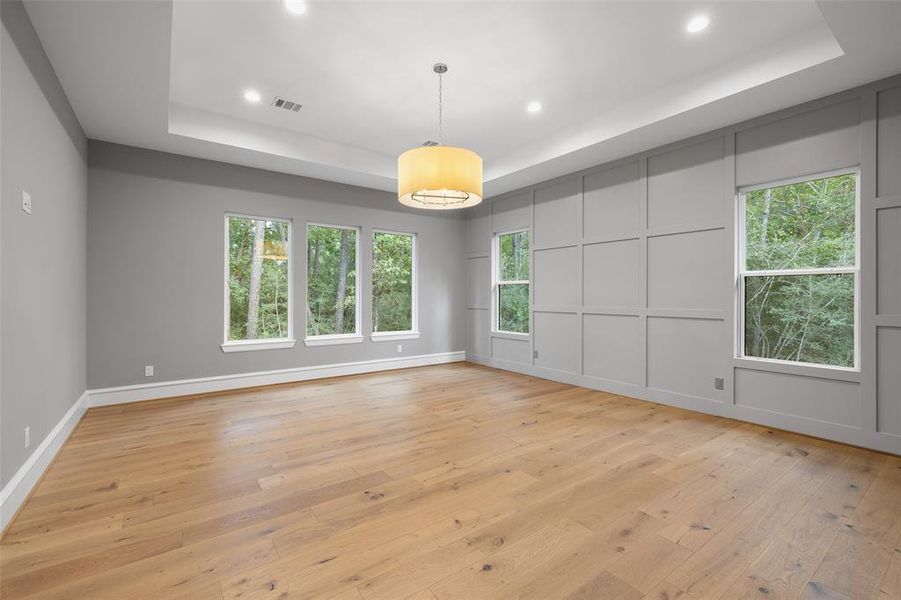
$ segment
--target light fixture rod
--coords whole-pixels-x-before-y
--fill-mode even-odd
[[[443,145],[443,74],[447,72],[448,68],[446,64],[442,63],[436,63],[433,67],[433,71],[437,74],[439,79],[438,94],[438,139],[439,145]]]

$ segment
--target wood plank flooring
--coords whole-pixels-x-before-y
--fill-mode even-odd
[[[696,600],[712,598],[901,599],[901,458],[466,363],[458,363],[228,393],[90,409],[0,543],[0,594],[3,598],[126,599],[142,598],[239,599],[332,598],[342,600],[550,598]]]

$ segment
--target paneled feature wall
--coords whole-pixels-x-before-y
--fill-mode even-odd
[[[501,196],[472,212],[467,224],[466,257],[468,268],[467,355],[470,360],[525,373],[894,452],[901,453],[901,267],[901,77],[896,77]],[[737,358],[736,253],[737,191],[740,187],[856,166],[860,167],[861,296],[860,309],[861,371],[855,371],[769,363]],[[494,234],[525,227],[531,230],[531,335],[524,339],[491,332],[491,239]]]

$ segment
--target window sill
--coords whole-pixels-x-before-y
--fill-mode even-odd
[[[416,331],[406,331],[402,332],[374,332],[370,334],[370,337],[373,342],[388,341],[411,340],[420,338],[420,332]]]
[[[490,335],[492,337],[508,339],[522,341],[527,341],[531,338],[529,333],[504,332],[505,331],[492,331]]]
[[[293,339],[266,339],[264,340],[245,340],[224,342],[220,346],[223,352],[228,353],[266,350],[287,349],[293,348],[297,341]]]
[[[852,368],[804,363],[796,363],[778,360],[747,357],[735,357],[733,361],[735,367],[770,372],[850,382],[860,382],[862,378],[860,370]]]
[[[338,335],[325,335],[305,338],[304,343],[307,347],[361,343],[363,340],[363,336],[355,334],[340,334]]]

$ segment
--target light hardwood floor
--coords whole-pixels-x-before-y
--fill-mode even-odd
[[[901,458],[502,371],[461,363],[198,397],[156,401],[90,410],[3,538],[0,553],[2,598],[189,598],[193,599],[318,598],[354,599],[517,598],[672,599],[802,598],[901,599]]]

